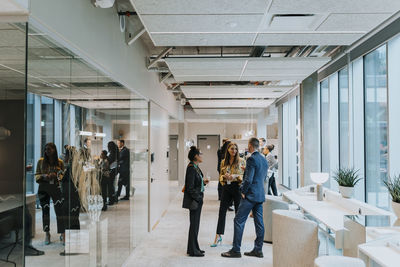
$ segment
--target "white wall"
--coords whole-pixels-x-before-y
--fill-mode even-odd
[[[176,118],[183,118],[183,111],[182,107],[175,99],[172,93],[168,92],[163,84],[160,84],[157,74],[147,70],[146,65],[146,57],[149,53],[141,41],[136,41],[133,45],[129,46],[125,43],[125,35],[119,31],[119,18],[114,8],[107,9],[95,8],[89,0],[81,1],[83,0],[36,0],[31,2],[31,15],[29,20],[30,24],[37,28],[65,46],[113,79],[119,82],[129,89],[137,93],[145,98],[153,101],[163,107],[172,116]]]

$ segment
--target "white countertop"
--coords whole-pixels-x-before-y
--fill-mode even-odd
[[[381,240],[375,241],[364,244],[358,245],[359,254],[362,258],[362,254],[363,254],[376,263],[383,267],[398,267],[400,264],[400,246],[396,245],[396,243],[400,242],[400,237],[399,236]],[[387,245],[391,243],[393,245]]]

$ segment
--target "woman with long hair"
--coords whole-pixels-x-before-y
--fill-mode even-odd
[[[204,256],[204,251],[200,249],[198,242],[198,237],[200,221],[201,212],[203,203],[204,191],[204,187],[209,181],[203,179],[203,174],[200,168],[199,169],[199,164],[202,163],[202,157],[199,149],[194,146],[193,145],[190,149],[188,156],[190,162],[187,167],[185,181],[183,204],[182,207],[190,210],[190,223],[188,239],[187,252],[188,256],[200,257]]]
[[[240,158],[238,149],[238,145],[235,143],[230,143],[227,149],[224,160],[222,160],[221,165],[221,171],[219,180],[222,186],[222,195],[220,203],[218,222],[216,234],[214,242],[210,247],[215,247],[222,242],[222,236],[224,233],[225,229],[226,213],[233,200],[235,208],[235,214],[237,211],[240,203],[241,197],[240,189],[240,185],[243,179],[244,170],[246,164],[244,159]]]
[[[44,157],[39,159],[36,169],[35,176],[36,181],[39,185],[38,191],[38,195],[42,212],[43,231],[46,233],[45,240],[46,245],[50,244],[50,198],[52,199],[56,215],[57,225],[57,232],[63,236],[65,235],[64,224],[62,216],[62,208],[63,202],[60,187],[60,182],[63,177],[64,165],[62,160],[58,158],[57,148],[54,143],[47,143],[45,146]]]

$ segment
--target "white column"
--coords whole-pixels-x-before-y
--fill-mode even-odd
[[[400,106],[399,102],[400,98],[400,92],[399,88],[400,84],[400,64],[399,60],[400,56],[400,36],[399,36],[388,42],[388,110],[389,114],[388,127],[388,136],[389,168],[389,172],[390,176],[400,175],[400,164],[398,164],[400,159],[400,121],[399,117],[400,111]]]
[[[338,114],[339,116],[338,109],[339,105],[338,92],[338,72],[332,75],[329,79],[329,134],[330,138],[329,142],[330,164],[330,188],[333,190],[338,190],[338,185],[336,181],[334,181],[332,177],[339,166],[339,121]]]
[[[54,100],[54,142],[58,150],[59,155],[61,155],[63,150],[62,145],[62,108],[61,101],[57,100]]]
[[[361,177],[365,177],[364,170],[364,88],[363,65],[363,58],[359,58],[351,64],[352,68],[349,70],[352,71],[352,80],[350,80],[352,93],[352,110],[353,132],[351,136],[352,149],[353,153],[353,159],[352,159],[354,168],[359,170],[359,174]],[[362,179],[355,188],[355,198],[362,201],[365,201],[365,179]]]

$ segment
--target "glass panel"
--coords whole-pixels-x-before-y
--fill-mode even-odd
[[[25,128],[26,75],[26,24],[9,24],[0,22],[0,134],[0,252],[1,266],[23,265],[23,246],[29,244],[31,234],[32,211],[34,212],[34,205],[35,199],[34,195],[27,195],[27,209],[24,209],[24,186],[25,166],[28,173],[31,172],[31,166],[25,164],[24,160]],[[25,231],[27,234],[27,239],[23,239]],[[8,258],[9,264],[3,261]],[[22,224],[25,218],[26,224]]]
[[[348,86],[349,82],[348,77],[348,71],[347,67],[339,71],[339,141],[340,139],[339,148],[339,167],[348,167],[349,161],[349,100],[349,90]]]
[[[365,100],[365,135],[366,175],[366,192],[367,202],[382,208],[389,209],[389,194],[384,186],[383,181],[387,179],[388,156],[387,135],[387,71],[386,46],[382,46],[364,57],[364,75],[365,86],[364,90]]]
[[[289,106],[288,102],[284,102],[282,106],[282,159],[282,164],[281,162],[282,168],[282,184],[288,187],[289,187],[289,132],[288,128],[289,124]]]
[[[120,266],[148,231],[148,102],[143,99],[80,58],[65,47],[32,29],[29,38],[29,70],[32,74],[29,78],[29,94],[27,124],[33,131],[29,138],[31,148],[27,148],[36,166],[41,166],[40,157],[47,143],[56,143],[59,161],[64,163],[57,170],[57,180],[43,179],[53,173],[47,169],[40,171],[39,179],[32,190],[40,196],[35,218],[33,245],[46,253],[41,257],[26,257],[27,266],[41,266],[45,264],[68,266]],[[50,244],[45,245],[47,233],[50,233]],[[65,257],[60,258],[60,252],[65,253]]]
[[[321,171],[330,173],[330,164],[329,141],[330,140],[329,129],[329,79],[325,79],[327,80],[322,81],[320,85],[320,109],[321,115],[320,113],[321,127]]]

